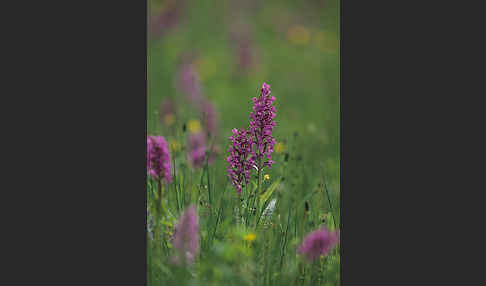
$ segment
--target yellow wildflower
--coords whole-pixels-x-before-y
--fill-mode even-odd
[[[170,139],[172,140],[169,140],[169,147],[171,152],[177,152],[181,150],[181,144],[175,140],[174,139]]]
[[[282,142],[278,142],[275,146],[274,149],[276,153],[280,153],[284,151],[285,151],[285,146]]]
[[[245,235],[243,239],[246,241],[249,241],[250,242],[256,239],[256,235],[252,233]]]
[[[199,121],[197,120],[189,120],[188,124],[187,126],[190,133],[197,133],[201,131],[201,125]]]
[[[269,174],[265,174],[264,176],[264,180],[269,180],[270,179],[270,175]]]
[[[310,39],[310,33],[308,29],[300,25],[299,25],[289,28],[287,36],[288,36],[288,40],[293,44],[300,45],[307,45]]]
[[[165,125],[168,126],[172,126],[170,125],[174,124],[175,120],[175,116],[171,113],[170,113],[166,115],[165,115],[163,119]]]

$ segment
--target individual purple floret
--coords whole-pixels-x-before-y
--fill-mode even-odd
[[[272,105],[276,97],[270,95],[270,85],[263,83],[261,90],[261,96],[253,98],[254,105],[253,110],[250,114],[250,132],[253,137],[252,157],[254,161],[259,163],[259,168],[263,168],[265,165],[271,167],[273,163],[271,154],[273,151],[273,147],[276,142],[272,134],[273,128],[276,124],[273,120],[276,115],[275,106]],[[261,161],[266,159],[266,162]]]
[[[172,181],[171,180],[171,165],[169,149],[165,139],[161,136],[147,136],[147,170],[150,176],[156,180],[160,180],[164,179],[168,182]]]
[[[339,240],[338,232],[329,231],[326,227],[324,227],[310,233],[305,237],[303,242],[299,248],[298,252],[303,255],[311,262],[317,259],[322,255],[325,256],[335,247]]]
[[[195,206],[191,204],[185,211],[181,216],[175,228],[173,239],[173,244],[175,251],[172,261],[177,264],[186,263],[193,263],[199,249],[199,235],[198,222],[199,220]]]
[[[250,176],[250,171],[255,164],[251,156],[252,137],[248,135],[246,130],[237,130],[236,128],[232,130],[233,135],[229,137],[231,144],[228,151],[230,155],[227,159],[229,166],[227,170],[228,174],[233,186],[237,189],[239,196],[241,193],[243,179],[246,186],[249,182]]]

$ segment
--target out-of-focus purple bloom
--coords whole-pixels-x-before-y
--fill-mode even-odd
[[[195,205],[190,205],[181,216],[175,228],[175,231],[173,237],[173,246],[176,251],[174,256],[172,257],[172,261],[177,264],[180,264],[184,262],[189,263],[193,263],[197,254],[199,250],[199,231],[198,224],[199,220]]]
[[[243,40],[239,43],[238,52],[238,63],[241,69],[245,71],[249,70],[252,65],[253,54],[251,42],[247,39],[248,40]]]
[[[160,37],[164,35],[164,33],[175,27],[180,21],[184,4],[185,4],[183,0],[178,0],[177,2],[173,2],[170,7],[167,7],[158,14],[151,17],[150,20],[150,31],[152,36]]]
[[[263,83],[261,90],[261,96],[253,98],[254,105],[253,110],[250,114],[250,132],[253,137],[252,157],[254,161],[264,163],[258,168],[262,168],[269,165],[270,169],[273,163],[271,154],[276,141],[272,135],[273,128],[275,125],[274,118],[276,115],[275,106],[272,105],[276,97],[270,95],[270,85]],[[261,161],[266,159],[266,162]]]
[[[169,97],[169,98],[164,99],[160,106],[160,113],[159,111],[160,120],[163,124],[167,125],[174,120],[176,112],[176,105],[173,99]]]
[[[246,25],[234,25],[233,30],[230,35],[231,42],[236,52],[236,61],[240,70],[246,72],[252,67],[253,63],[253,53],[254,53],[248,26]]]
[[[180,67],[177,85],[179,90],[184,94],[191,105],[200,112],[205,129],[213,137],[217,135],[218,127],[218,122],[219,116],[214,106],[204,95],[202,91],[198,75],[194,64],[192,61],[194,56],[190,55],[184,55]]]
[[[250,174],[250,170],[254,167],[255,163],[251,156],[252,138],[247,132],[246,130],[237,130],[236,128],[232,130],[233,135],[229,137],[231,144],[228,151],[231,154],[227,158],[229,165],[227,170],[229,179],[231,180],[232,184],[236,189],[239,196],[241,192],[243,181],[246,186],[249,182]]]
[[[160,180],[164,179],[168,182],[170,182],[172,178],[170,173],[171,167],[170,155],[168,146],[164,137],[160,136],[147,136],[147,170],[150,176],[156,180]]]
[[[178,84],[179,88],[187,97],[190,103],[197,108],[200,108],[203,102],[203,98],[199,82],[199,78],[195,69],[194,64],[183,64],[179,72],[179,80]]]
[[[188,151],[188,159],[192,166],[198,168],[203,166],[205,162],[204,159],[205,159],[206,145],[206,140],[205,135],[201,132],[197,132],[199,133],[193,133],[188,136],[188,145],[187,143]]]
[[[311,262],[315,260],[321,256],[321,255],[325,256],[336,246],[339,241],[339,236],[338,232],[329,231],[326,227],[324,227],[310,233],[305,237],[303,242],[299,248],[298,252],[306,257]]]

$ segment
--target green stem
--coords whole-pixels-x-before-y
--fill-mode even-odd
[[[327,186],[327,185],[324,181],[325,192],[327,196],[328,202],[330,206],[331,212],[334,228],[337,229],[336,226],[335,218],[333,209],[332,205],[328,191]]]
[[[161,208],[162,202],[161,204],[162,189],[161,184],[162,186],[160,178],[158,181],[158,185],[157,196],[154,201],[155,201],[156,206],[155,207],[155,211],[154,234],[154,249],[157,255],[160,248],[160,222],[162,209]]]
[[[260,157],[258,164],[258,180],[257,189],[254,194],[255,196],[253,201],[252,212],[254,207],[255,209],[258,204],[259,204],[258,197],[261,192],[262,167],[261,159]],[[256,229],[257,221],[257,215],[256,217],[257,211],[255,211],[255,227]],[[255,207],[255,203],[256,201],[256,205]]]

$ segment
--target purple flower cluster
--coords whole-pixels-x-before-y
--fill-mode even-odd
[[[273,151],[273,147],[276,143],[276,141],[272,135],[273,128],[275,125],[274,119],[276,115],[275,106],[272,105],[276,97],[270,95],[270,85],[263,83],[261,90],[261,94],[258,98],[254,97],[253,100],[254,103],[253,110],[250,114],[250,131],[254,137],[254,144],[256,144],[256,148],[253,148],[252,153],[253,158],[256,162],[260,162],[264,157],[267,159],[260,168],[267,164],[271,169],[273,162],[271,154]]]
[[[237,189],[239,195],[241,194],[242,184],[244,179],[245,185],[249,184],[250,172],[251,168],[256,164],[251,157],[252,137],[248,135],[246,130],[237,130],[236,128],[232,130],[233,135],[228,138],[232,141],[232,144],[229,148],[230,155],[227,159],[229,166],[227,170],[228,174],[233,186]]]
[[[322,228],[314,231],[307,235],[298,250],[298,252],[306,257],[311,262],[317,259],[322,255],[325,256],[336,246],[339,241],[339,236],[338,232],[329,231],[326,227]]]
[[[175,228],[175,231],[173,237],[173,245],[176,252],[174,256],[172,257],[172,261],[177,264],[181,264],[183,261],[189,263],[193,263],[199,249],[199,231],[198,222],[199,220],[195,206],[191,204],[191,206],[187,208],[180,218],[178,223]]]
[[[168,182],[172,181],[171,180],[171,165],[169,149],[166,141],[164,137],[160,136],[147,136],[147,169],[150,176],[156,180],[160,180],[164,179]]]

